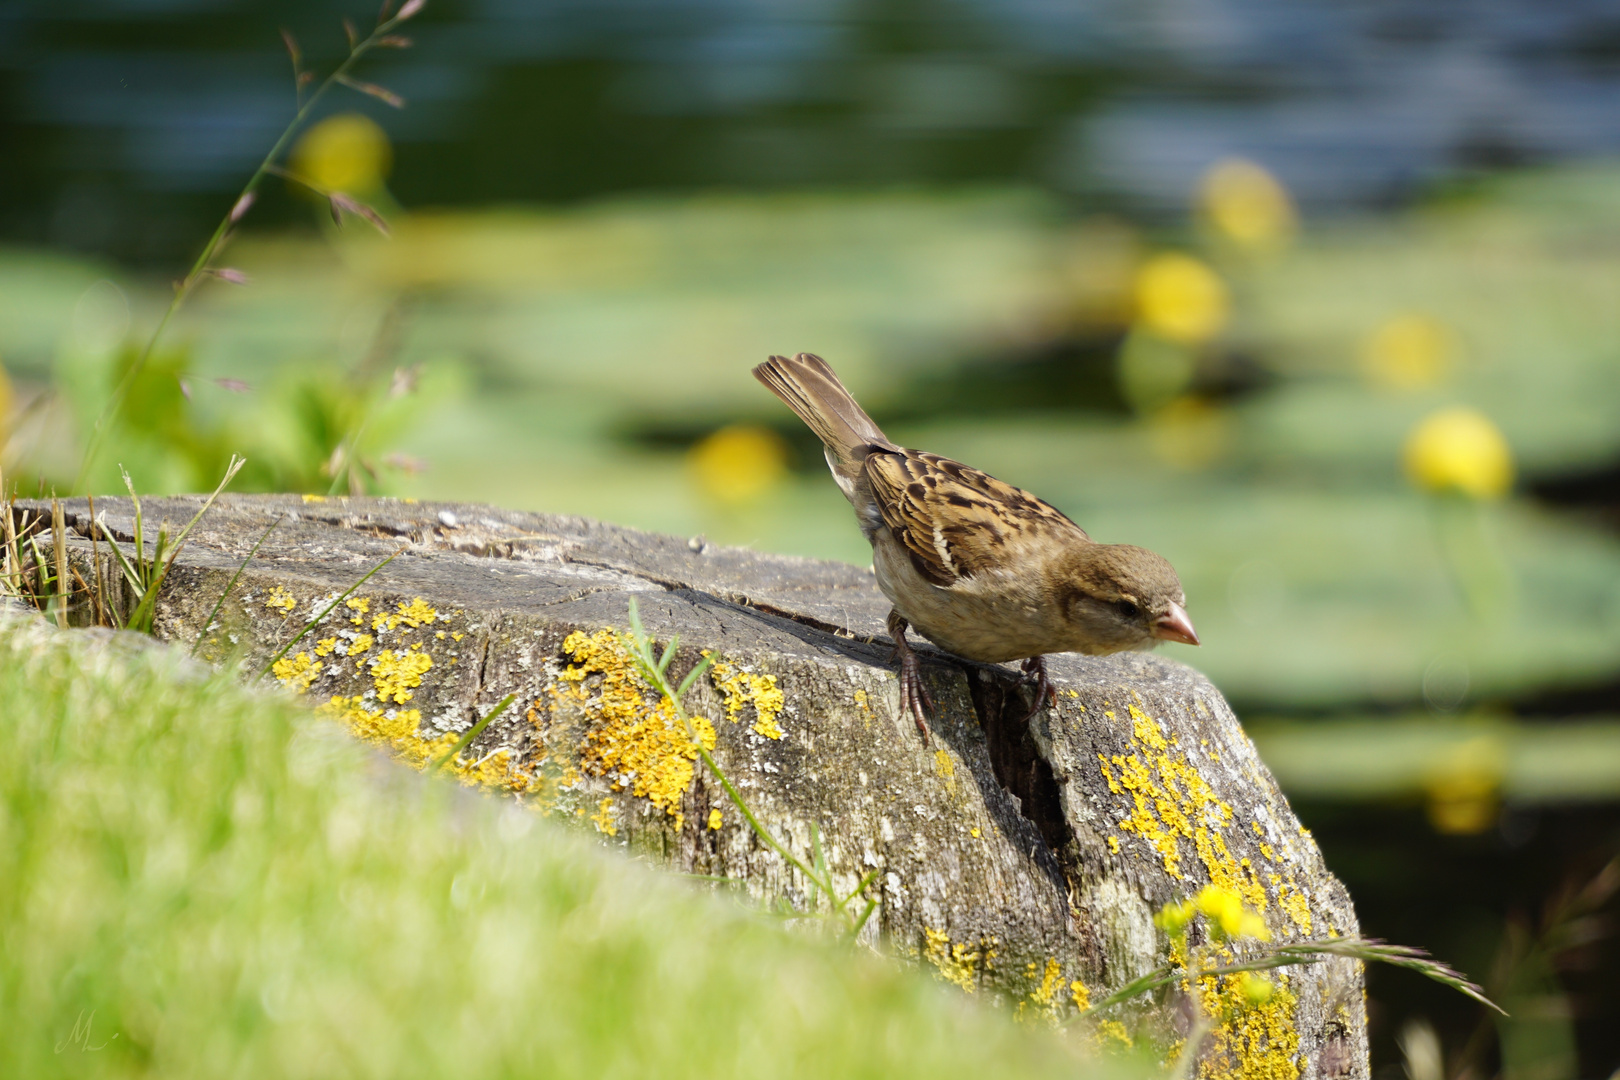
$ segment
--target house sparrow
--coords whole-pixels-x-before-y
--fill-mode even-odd
[[[993,663],[1022,659],[1025,676],[1037,682],[1035,703],[1026,720],[1056,696],[1044,664],[1045,653],[1070,651],[1096,655],[1150,648],[1165,640],[1199,644],[1176,572],[1165,558],[1138,546],[1095,543],[1082,529],[1050,504],[984,473],[938,455],[902,448],[887,439],[821,358],[804,352],[791,359],[775,355],[752,373],[796,413],[824,443],[827,463],[873,548],[875,579],[894,607],[887,620],[900,664],[901,710],[911,712],[924,739],[928,741],[927,714],[934,707],[922,684],[919,663],[905,636],[908,625],[942,648],[965,659]]]

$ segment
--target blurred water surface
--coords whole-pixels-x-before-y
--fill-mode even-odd
[[[1163,215],[1179,211],[1210,162],[1237,153],[1269,167],[1313,214],[1400,202],[1433,182],[1472,177],[1499,167],[1588,157],[1620,151],[1620,10],[1602,0],[1457,2],[1174,0],[1148,5],[1100,0],[768,0],[443,0],[416,23],[417,49],[381,59],[375,70],[411,107],[387,120],[400,151],[394,191],[408,205],[575,199],[622,191],[955,182],[1019,183],[1068,199]],[[0,228],[6,235],[143,258],[175,257],[280,129],[290,105],[290,79],[277,28],[289,28],[318,62],[339,54],[338,9],[317,1],[15,0],[0,15]]]

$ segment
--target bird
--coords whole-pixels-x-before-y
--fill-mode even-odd
[[[810,428],[823,444],[826,461],[873,550],[873,573],[892,606],[887,622],[899,665],[900,710],[913,716],[925,744],[929,742],[928,715],[935,707],[922,682],[920,664],[906,637],[908,627],[955,657],[986,663],[1021,661],[1025,679],[1036,684],[1035,701],[1024,722],[1057,698],[1044,661],[1048,653],[1072,652],[1097,655],[1152,648],[1166,641],[1199,645],[1178,574],[1165,558],[1140,546],[1096,542],[1069,517],[1036,496],[959,462],[932,453],[901,447],[884,435],[820,356],[801,352],[792,358],[774,355],[751,372]]]

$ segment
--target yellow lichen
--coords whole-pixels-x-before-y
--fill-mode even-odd
[[[422,598],[417,597],[407,602],[396,603],[396,611],[392,613],[380,613],[373,618],[371,624],[372,630],[380,632],[391,632],[403,624],[412,629],[431,623],[439,617],[437,611],[426,603]]]
[[[1081,980],[1075,980],[1070,983],[1069,991],[1071,1000],[1076,1010],[1082,1012],[1090,1008],[1090,991]]]
[[[618,830],[612,819],[611,812],[613,805],[612,797],[606,797],[600,800],[597,813],[589,818],[597,831],[609,836],[615,836]]]
[[[447,768],[454,773],[464,785],[522,791],[531,788],[534,782],[532,777],[519,771],[516,767],[516,756],[510,748],[503,747],[474,762],[468,763],[458,758],[448,763]]]
[[[337,645],[337,637],[330,637],[318,641],[315,650],[315,655],[321,657],[327,656],[333,652]]]
[[[351,624],[358,626],[363,624],[363,617],[369,610],[370,602],[368,598],[352,597],[345,601],[345,606],[357,613],[350,620]]]
[[[1120,850],[1120,843],[1117,836],[1111,835],[1107,837],[1107,843],[1110,853],[1114,854],[1118,854]]]
[[[574,661],[559,677],[566,683],[581,684],[590,675],[601,675],[600,693],[589,708],[594,720],[580,747],[581,766],[590,773],[611,778],[614,790],[629,790],[671,816],[678,830],[684,821],[679,802],[692,781],[700,744],[705,751],[715,747],[715,729],[705,717],[692,717],[691,724],[698,741],[694,743],[667,696],[649,704],[629,650],[616,632],[604,629],[591,636],[577,631],[564,640],[563,651]]]
[[[296,607],[297,600],[281,586],[273,586],[268,597],[264,602],[264,606],[282,612],[283,617],[290,616]]]
[[[300,652],[291,658],[282,658],[272,665],[272,673],[283,684],[291,687],[298,693],[306,692],[323,667],[322,663],[312,660],[308,653]]]
[[[970,993],[974,991],[979,964],[985,957],[983,949],[974,947],[967,943],[952,944],[946,930],[938,930],[924,926],[925,937],[924,958],[935,967],[938,977],[944,981],[949,982]]]
[[[785,707],[785,697],[778,687],[775,675],[756,675],[721,660],[712,665],[711,678],[724,697],[724,705],[727,720],[737,722],[744,707],[752,704],[757,714],[752,730],[761,735],[773,739],[782,739],[783,731],[775,720]]]
[[[351,657],[357,656],[369,650],[374,642],[372,634],[361,634],[352,641],[347,651],[347,655]]]
[[[1112,1044],[1124,1049],[1134,1048],[1134,1039],[1121,1021],[1110,1019],[1096,1020],[1092,1027],[1092,1041],[1095,1048],[1105,1048]]]
[[[328,501],[326,496],[315,494],[304,494],[300,497],[305,504],[312,504],[323,503]]]
[[[453,731],[428,739],[418,734],[421,717],[419,710],[383,710],[366,708],[363,696],[334,696],[315,711],[344,723],[352,734],[364,741],[391,749],[398,759],[420,770],[441,760],[460,739]],[[517,770],[512,751],[503,748],[477,761],[469,763],[458,759],[446,763],[444,768],[464,784],[520,792],[530,787],[531,777]]]
[[[433,662],[429,654],[418,652],[383,650],[370,663],[371,670],[377,694],[381,701],[402,704],[413,697],[413,689],[421,686],[422,675],[432,667]]]
[[[1061,977],[1061,967],[1056,959],[1048,957],[1041,983],[1030,995],[1030,1000],[1041,1007],[1046,1008],[1053,1005]]]
[[[1291,875],[1287,882],[1278,885],[1278,906],[1307,936],[1312,932],[1312,917],[1307,897],[1299,889]]]
[[[399,620],[413,628],[417,628],[425,624],[431,624],[438,616],[437,611],[426,603],[422,598],[416,597],[407,603],[403,602],[396,605]]]
[[[352,733],[366,742],[391,747],[401,759],[420,769],[449,751],[456,741],[456,735],[448,734],[434,740],[423,739],[417,733],[421,718],[419,710],[375,710],[366,708],[362,696],[347,697],[333,696],[326,704],[317,709],[318,713],[337,719],[346,724]]]
[[[1130,796],[1130,806],[1118,825],[1124,831],[1136,834],[1156,853],[1169,876],[1182,879],[1183,841],[1190,841],[1212,884],[1236,895],[1249,906],[1263,913],[1268,907],[1268,896],[1249,860],[1236,858],[1230,851],[1223,831],[1233,822],[1233,814],[1180,748],[1173,747],[1156,721],[1131,704],[1128,708],[1132,726],[1131,747],[1135,752],[1098,758],[1103,777],[1111,793]]]
[[[710,831],[717,831],[721,829],[723,824],[723,819],[722,812],[717,808],[712,808],[709,813],[707,820],[707,826]]]
[[[1235,976],[1205,976],[1199,980],[1200,997],[1205,1013],[1220,1022],[1211,1035],[1210,1050],[1200,1065],[1199,1076],[1207,1080],[1297,1080],[1301,1072],[1298,1061],[1300,1037],[1295,1024],[1296,997],[1287,987],[1285,977],[1272,984],[1257,1004],[1257,980],[1245,972]]]
[[[1128,705],[1128,712],[1132,720],[1134,737],[1137,742],[1149,749],[1163,751],[1167,749],[1168,744],[1157,722],[1149,717],[1134,705]]]

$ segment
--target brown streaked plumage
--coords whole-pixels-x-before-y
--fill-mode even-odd
[[[875,577],[894,607],[888,621],[901,665],[901,708],[912,713],[926,741],[926,710],[933,708],[921,683],[919,665],[904,636],[908,625],[948,652],[983,663],[1024,660],[1024,670],[1038,681],[1033,714],[1055,694],[1043,666],[1045,653],[1070,651],[1094,654],[1149,648],[1166,639],[1198,645],[1178,577],[1166,559],[1138,546],[1098,543],[1052,505],[980,471],[938,455],[902,448],[888,440],[819,357],[802,352],[792,359],[774,355],[753,374],[792,409],[823,441],[828,464],[873,547]]]

